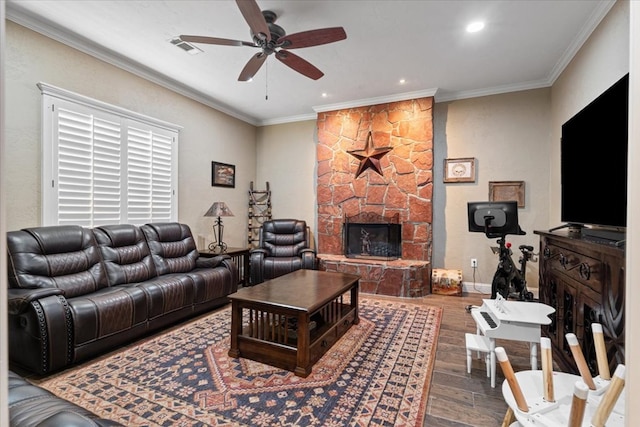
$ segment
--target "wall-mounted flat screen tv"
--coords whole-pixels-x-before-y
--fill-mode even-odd
[[[626,229],[627,190],[628,104],[629,78],[627,74],[564,124],[562,128],[561,153],[561,220],[565,223],[578,226],[591,225],[614,229]]]

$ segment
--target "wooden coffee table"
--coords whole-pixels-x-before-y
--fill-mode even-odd
[[[352,325],[359,323],[358,308],[359,276],[350,274],[302,269],[251,287],[243,288],[228,296],[232,303],[231,346],[229,352],[230,357],[243,357],[292,371],[298,376],[307,377],[310,373],[312,367],[320,358]],[[349,302],[344,298],[350,292]]]

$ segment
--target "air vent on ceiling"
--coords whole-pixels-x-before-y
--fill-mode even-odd
[[[170,40],[170,43],[178,47],[188,53],[192,55],[195,55],[204,51],[195,46],[189,43],[182,40],[178,37],[175,37]]]

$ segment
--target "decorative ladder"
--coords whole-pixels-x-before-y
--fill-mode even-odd
[[[248,245],[254,249],[259,241],[259,229],[265,221],[272,219],[271,204],[271,194],[269,182],[266,182],[266,190],[262,191],[254,190],[254,185],[252,180],[250,184],[249,195],[248,224]]]

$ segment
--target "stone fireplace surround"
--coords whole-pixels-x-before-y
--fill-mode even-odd
[[[430,286],[430,264],[432,249],[433,134],[432,118],[433,97],[415,99],[328,112],[318,113],[317,180],[317,199],[318,219],[317,244],[321,269],[352,272],[360,275],[362,292],[412,297],[428,294]],[[344,255],[342,226],[345,218],[362,213],[368,213],[385,217],[398,215],[402,230],[402,258],[396,261],[347,259]],[[348,151],[363,150],[370,131],[372,148],[393,147],[380,160],[381,176],[371,167],[355,177],[360,161]]]

